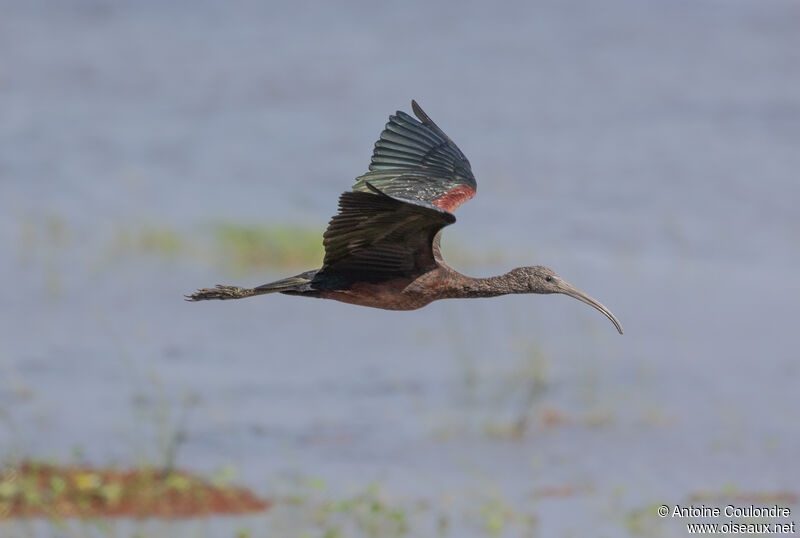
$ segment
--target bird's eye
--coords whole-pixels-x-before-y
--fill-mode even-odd
[[[547,275],[545,279],[547,282],[551,282],[552,280],[552,276],[548,275]]]

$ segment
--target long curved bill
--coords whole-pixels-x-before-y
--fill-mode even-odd
[[[561,280],[558,283],[559,292],[565,294],[591,306],[603,313],[614,325],[620,334],[623,334],[623,330],[620,324],[613,314],[603,305],[598,301],[571,285]]]

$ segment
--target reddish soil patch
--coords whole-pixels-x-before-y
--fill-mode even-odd
[[[269,503],[245,488],[216,484],[183,471],[166,472],[150,468],[127,470],[73,466],[63,466],[35,463],[26,463],[0,471],[0,518],[29,517],[137,517],[181,518],[219,514],[241,514],[267,510]]]

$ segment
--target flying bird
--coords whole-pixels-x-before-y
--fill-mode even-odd
[[[599,302],[565,281],[550,268],[543,266],[519,267],[503,275],[486,278],[472,278],[458,272],[446,264],[440,252],[441,230],[456,221],[453,211],[475,195],[477,185],[468,160],[454,143],[429,117],[416,102],[411,102],[416,119],[401,110],[391,116],[374,148],[368,172],[357,178],[352,190],[339,196],[339,213],[332,218],[323,236],[325,252],[322,267],[253,288],[224,285],[198,290],[186,298],[191,301],[237,299],[278,292],[283,294],[331,299],[358,305],[391,310],[415,310],[439,299],[488,297],[525,293],[547,294],[561,293],[582,301],[603,313],[622,335],[622,327],[613,314]]]

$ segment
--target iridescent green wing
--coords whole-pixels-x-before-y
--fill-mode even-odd
[[[476,191],[476,182],[468,160],[452,141],[427,115],[416,102],[412,100],[412,108],[418,120],[401,111],[391,116],[375,146],[368,172],[357,178],[352,190],[368,192],[368,182],[387,195],[408,200],[415,200],[436,206],[451,212],[464,202],[473,197]]]

